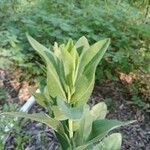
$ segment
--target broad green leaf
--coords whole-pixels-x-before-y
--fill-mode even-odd
[[[50,116],[52,115],[52,111],[51,108],[53,101],[51,97],[49,95],[47,99],[46,96],[44,93],[35,93],[35,92],[31,94],[34,96],[37,103],[46,109],[47,109]]]
[[[22,112],[5,112],[0,114],[1,116],[5,116],[18,117],[29,119],[40,122],[45,124],[51,128],[58,133],[57,136],[58,134],[60,139],[61,137],[61,141],[67,145],[71,145],[70,144],[68,137],[65,132],[64,129],[64,128],[61,122],[57,120],[52,118],[49,116],[48,115],[39,113],[35,114],[29,114]]]
[[[56,61],[57,59],[56,58],[51,51],[46,48],[31,37],[32,36],[27,35],[27,37],[29,41],[32,46],[41,56],[42,57],[45,59],[47,67],[47,84],[49,92],[52,97],[60,96],[66,98],[65,92],[64,92],[60,82],[59,77],[56,71],[57,66]]]
[[[30,114],[22,112],[5,112],[0,114],[2,117],[2,115],[5,116],[17,117],[21,117],[24,118],[29,119],[43,123],[50,127],[57,132],[64,132],[63,126],[62,126],[61,122],[58,121],[45,114],[38,113],[36,114]]]
[[[64,91],[61,85],[61,83],[59,79],[58,77],[57,79],[57,75],[56,77],[52,72],[48,66],[47,69],[47,88],[49,93],[52,97],[56,97],[59,96],[65,98],[66,98],[65,92]]]
[[[92,109],[90,111],[91,115],[93,116],[94,120],[101,119],[105,119],[105,117],[107,113],[107,107],[105,103],[103,102],[101,102],[92,107]]]
[[[94,57],[95,56],[99,53],[100,54],[99,57],[99,62],[101,58],[102,58],[106,51],[110,43],[110,39],[103,39],[105,40],[101,40],[91,46],[85,53],[82,59],[82,63],[81,64],[85,67]]]
[[[73,46],[73,41],[71,40],[69,40],[66,46],[66,47],[61,50],[62,59],[64,66],[64,70],[66,78],[66,80],[68,84],[70,90],[70,94],[72,95],[74,86],[76,80],[77,70],[78,66],[79,56],[74,45]]]
[[[124,126],[134,122],[136,121],[131,121],[123,122],[116,120],[109,120],[105,119],[103,120],[99,119],[101,120],[97,120],[93,122],[92,126],[92,130],[88,140],[90,143],[97,142],[95,141],[100,140],[104,137],[112,130],[121,126]]]
[[[91,116],[89,110],[89,106],[87,105],[85,105],[83,115],[81,119],[79,124],[79,128],[76,133],[75,138],[75,139],[77,146],[84,144],[85,144],[85,143],[89,136],[91,132],[92,128],[93,117]]]
[[[75,46],[77,50],[79,55],[83,53],[85,51],[90,47],[88,41],[85,36],[82,36],[75,44]]]
[[[70,53],[73,58],[74,62],[73,60],[74,67],[75,65],[73,72],[73,80],[72,78],[73,82],[73,89],[74,87],[75,83],[77,79],[78,72],[79,64],[79,55],[75,46],[74,46],[71,51]],[[72,90],[71,94],[73,94],[73,90]]]
[[[68,118],[59,108],[58,106],[54,106],[53,105],[52,110],[54,114],[54,118],[57,120],[61,120],[59,121],[65,120],[69,119]]]
[[[120,150],[121,149],[122,137],[120,133],[114,133],[105,138],[98,144],[95,146],[94,146],[93,150]]]
[[[62,87],[66,94],[67,92],[67,85],[65,77],[64,67],[62,59],[58,60],[58,72],[60,80]]]
[[[79,78],[81,79],[77,81],[75,89],[75,93],[73,94],[71,99],[71,103],[77,105],[75,106],[79,106],[86,103],[88,100],[92,92],[94,85],[94,77],[92,80],[88,79],[83,75]]]
[[[68,43],[67,44],[64,49],[66,52],[67,50],[69,54],[70,53],[73,47],[73,43],[72,39],[69,39]]]
[[[59,150],[72,150],[72,146],[69,138],[67,137],[65,141],[64,138],[61,136],[59,136],[61,135],[56,132],[56,136],[59,142],[60,146],[58,149]]]
[[[85,38],[87,37],[82,36],[75,44],[73,49],[74,49],[76,50],[73,50],[77,52],[74,52],[76,57],[76,66],[75,71],[76,69],[75,73],[74,84],[72,85],[75,85],[79,72],[80,58],[79,57],[81,54],[81,58],[83,54],[90,46],[87,39]]]
[[[80,150],[84,149],[89,146],[101,140],[112,130],[121,126],[124,126],[134,122],[136,121],[120,122],[122,121],[112,120],[106,120],[108,119],[100,120],[102,119],[94,121],[92,125],[92,129],[89,137],[86,143],[87,144],[84,144],[80,146],[77,147],[76,150]]]
[[[55,42],[53,49],[54,51],[55,56],[56,54],[57,60],[57,67],[56,67],[58,75],[59,75],[60,80],[62,87],[65,92],[67,92],[67,88],[65,76],[65,72],[62,56],[62,51],[64,48],[65,47],[64,44],[60,45],[60,47],[57,46],[59,45]]]
[[[44,46],[42,45],[34,39],[29,35],[27,34],[28,41],[29,41],[31,45],[39,54],[45,61],[46,65],[50,64],[49,65],[54,74],[57,74],[56,69],[57,68],[56,65],[56,56],[48,49]]]
[[[41,93],[37,93],[33,92],[35,93],[32,92],[32,94],[35,98],[36,102],[40,105],[45,108],[47,108],[47,101],[45,100],[47,100],[45,96]]]
[[[95,68],[91,66],[89,67],[91,68],[87,68],[78,79],[75,85],[75,93],[72,95],[71,100],[72,103],[78,106],[79,105],[85,104],[88,100],[91,94],[94,87],[95,77]]]
[[[48,99],[49,101],[53,101],[52,100],[51,96],[48,90],[48,87],[46,86],[45,85],[43,93],[47,100]]]
[[[74,76],[75,68],[74,60],[70,53],[66,50],[65,49],[61,51],[62,55],[62,59],[64,67],[65,76],[67,83],[69,87],[73,87],[73,80]]]
[[[91,62],[93,63],[92,59],[96,56],[98,56],[98,62],[101,60],[107,49],[110,43],[110,39],[103,39],[105,40],[101,40],[97,42],[91,46],[90,47],[88,50],[86,50],[80,58],[79,74],[78,76],[80,76],[87,65]]]
[[[65,114],[65,115],[67,118],[68,119],[74,120],[79,119],[81,119],[83,112],[83,106],[79,107],[72,107],[63,100],[64,99],[57,98],[57,104],[59,108],[60,111],[64,114]]]
[[[86,55],[87,59],[93,59],[90,61],[84,61],[85,58],[81,59],[81,61],[80,65],[82,64],[81,68],[79,70],[78,80],[76,81],[75,88],[75,93],[72,95],[71,102],[77,105],[81,105],[88,101],[89,98],[92,92],[94,86],[95,78],[95,74],[96,68],[98,64],[108,47],[110,42],[108,38],[107,40],[100,41],[95,44],[87,50],[83,56],[84,58]],[[97,49],[96,53],[95,55],[91,55],[91,51]],[[83,65],[85,62],[86,66],[84,68]],[[87,51],[90,51],[88,54]],[[90,55],[92,56],[87,56]],[[93,56],[92,58],[90,57]]]

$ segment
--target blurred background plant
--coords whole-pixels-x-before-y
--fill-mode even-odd
[[[0,68],[5,68],[9,69],[13,64],[13,67],[20,68],[23,70],[23,77],[27,79],[35,78],[39,81],[44,73],[38,67],[43,68],[43,62],[29,45],[26,38],[25,33],[28,32],[36,39],[48,47],[51,47],[50,43],[54,43],[56,41],[64,43],[70,37],[75,40],[84,35],[89,39],[91,43],[107,37],[111,38],[111,46],[102,62],[100,63],[96,73],[96,83],[99,84],[108,80],[115,81],[120,79],[120,74],[123,73],[130,77],[131,73],[136,75],[133,82],[128,84],[133,86],[128,86],[132,95],[141,96],[140,100],[149,103],[148,98],[150,94],[149,86],[148,82],[150,79],[146,77],[150,74],[150,21],[149,7],[150,1],[148,0],[113,0],[115,1],[107,0],[92,0],[94,1],[86,0],[79,1],[67,0],[42,0],[7,0],[9,1],[1,0],[0,5]],[[133,87],[136,87],[136,93]]]

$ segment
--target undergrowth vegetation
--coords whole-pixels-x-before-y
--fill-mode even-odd
[[[102,61],[99,65],[96,74],[96,78],[97,84],[106,80],[117,80],[121,73],[128,75],[131,73],[135,75],[134,81],[130,87],[133,95],[135,95],[140,99],[144,99],[144,103],[149,101],[149,83],[144,81],[145,77],[150,81],[148,75],[150,71],[150,36],[149,13],[149,0],[140,1],[116,0],[112,1],[96,0],[92,1],[86,0],[81,1],[65,0],[50,1],[48,0],[30,0],[32,1],[24,0],[0,0],[0,29],[1,27],[0,36],[0,67],[5,68],[15,63],[17,68],[18,66],[24,70],[24,78],[38,77],[40,78],[43,73],[44,66],[42,61],[29,45],[26,38],[25,33],[28,32],[40,42],[48,47],[52,47],[51,43],[57,42],[65,42],[70,37],[75,40],[76,40],[83,35],[87,37],[91,43],[107,37],[111,38],[111,45],[107,53]],[[135,87],[138,90],[135,92]]]

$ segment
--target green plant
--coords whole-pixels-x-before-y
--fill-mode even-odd
[[[5,118],[4,116],[2,117],[0,117],[0,147],[1,149],[5,149],[8,143],[8,145],[10,144],[9,142],[10,138],[8,138],[11,134],[11,144],[16,147],[14,148],[17,150],[23,150],[25,149],[25,145],[31,140],[31,137],[32,133],[22,132],[22,126],[23,128],[26,121],[27,120],[23,120],[21,123],[21,120],[17,121],[14,119],[7,117],[9,118]],[[12,111],[18,111],[18,104],[16,104],[8,102],[8,103],[3,104],[1,112]],[[13,147],[12,148],[13,150]]]
[[[47,70],[47,78],[45,87],[41,91],[41,93],[33,93],[38,103],[42,106],[49,110],[49,114],[29,114],[17,112],[10,112],[2,113],[1,115],[7,116],[23,117],[44,123],[53,129],[59,141],[60,145],[60,149],[69,150],[98,149],[120,149],[121,143],[121,134],[118,133],[112,134],[107,137],[109,131],[120,126],[128,124],[132,122],[122,122],[115,120],[109,120],[105,119],[107,111],[107,106],[103,102],[96,104],[91,110],[87,104],[87,102],[92,92],[94,85],[96,68],[99,62],[102,58],[109,45],[110,41],[109,39],[101,40],[90,46],[86,38],[82,36],[74,45],[72,40],[68,41],[67,45],[62,44],[59,47],[57,43],[54,44],[53,51],[51,51],[39,43],[28,35],[28,39],[33,48],[37,51],[44,60],[46,64]],[[99,143],[95,145],[98,141]]]
[[[10,118],[0,117],[0,145],[1,149],[4,149],[5,144],[4,142],[4,138],[6,137],[13,126],[15,124],[15,126],[17,130],[19,129],[21,130],[20,126],[16,124],[15,121]],[[5,102],[5,103],[6,104],[2,105],[2,110],[0,110],[0,113],[8,111],[17,111],[17,106],[16,104],[8,103]]]
[[[0,103],[3,103],[6,95],[6,91],[2,88],[0,88]]]

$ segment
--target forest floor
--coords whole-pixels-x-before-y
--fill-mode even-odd
[[[99,86],[96,86],[90,99],[89,104],[92,106],[101,101],[105,101],[108,107],[109,112],[108,113],[107,118],[112,119],[117,119],[122,121],[133,120],[138,120],[133,124],[129,125],[116,130],[115,132],[121,132],[123,136],[122,150],[150,150],[150,114],[149,114],[133,104],[129,92],[125,89],[123,84],[119,81],[114,82],[108,81]],[[22,120],[20,124],[21,124],[22,128],[18,131],[12,130],[7,139],[5,146],[5,150],[54,150],[58,148],[58,143],[56,138],[53,133],[53,131],[46,126],[40,123],[33,121],[26,121]],[[2,110],[5,103],[12,103],[16,104],[19,109],[30,96],[29,89],[31,88],[35,88],[35,86],[31,86],[27,81],[20,81],[19,74],[20,74],[19,70],[17,73],[11,73],[7,71],[0,70],[0,88],[5,90],[5,97],[0,102],[0,110]],[[42,108],[36,104],[35,104],[30,111],[31,113],[36,112],[42,112],[40,111],[47,112]],[[18,139],[21,141],[19,145]]]

